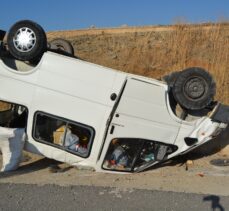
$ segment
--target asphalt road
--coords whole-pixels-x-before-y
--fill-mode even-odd
[[[120,210],[165,210],[219,210],[229,210],[229,197],[221,196],[181,193],[157,191],[130,189],[125,189],[109,188],[90,186],[68,186],[66,187],[54,185],[45,185],[41,186],[35,185],[13,184],[0,184],[0,210],[80,210]]]

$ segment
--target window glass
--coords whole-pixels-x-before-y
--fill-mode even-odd
[[[0,126],[4,127],[15,128],[26,128],[27,123],[28,111],[26,107],[21,105],[0,101]]]
[[[112,140],[108,149],[105,159],[103,163],[103,167],[104,169],[120,171],[136,171],[149,165],[157,161],[161,161],[167,159],[168,155],[176,150],[176,146],[171,146],[161,143],[147,140],[137,139],[126,139],[122,138],[118,139],[117,138]]]
[[[36,117],[35,130],[35,134],[34,134],[36,139],[56,144],[61,145],[61,135],[63,135],[65,131],[65,128],[66,122],[60,120],[43,114],[42,113],[38,113]]]
[[[126,171],[131,171],[133,164],[138,153],[142,146],[143,142],[139,141],[139,139],[120,139],[116,138],[111,141],[111,142],[103,164],[103,168],[111,170]]]
[[[79,123],[74,123],[68,120],[67,120],[38,112],[35,116],[34,133],[33,133],[35,140],[49,144],[54,146],[59,147],[65,150],[83,157],[88,157],[91,146],[94,133],[93,129],[91,127],[83,125]]]

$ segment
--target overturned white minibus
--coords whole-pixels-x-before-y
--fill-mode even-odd
[[[15,24],[11,29],[8,35],[8,47],[1,46],[0,73],[0,126],[7,128],[25,128],[26,135],[25,150],[77,166],[91,167],[98,171],[123,172],[138,172],[178,155],[185,153],[207,142],[220,133],[229,124],[229,107],[214,101],[215,83],[209,73],[200,68],[194,67],[165,77],[165,82],[125,73],[90,63],[44,47],[47,43],[38,25],[30,21],[23,21]]]

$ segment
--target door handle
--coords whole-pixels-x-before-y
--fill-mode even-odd
[[[113,134],[115,127],[113,124],[111,127],[110,134]]]

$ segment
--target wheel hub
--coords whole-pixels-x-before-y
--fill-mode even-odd
[[[205,81],[203,79],[199,78],[195,77],[197,78],[193,78],[187,81],[184,88],[185,90],[186,95],[191,98],[194,99],[195,99],[199,98],[203,96],[205,92]]]
[[[21,52],[27,52],[31,51],[34,47],[36,43],[36,36],[34,32],[34,31],[29,28],[25,27],[23,27],[18,30],[14,38],[13,37],[13,42],[16,49]]]

